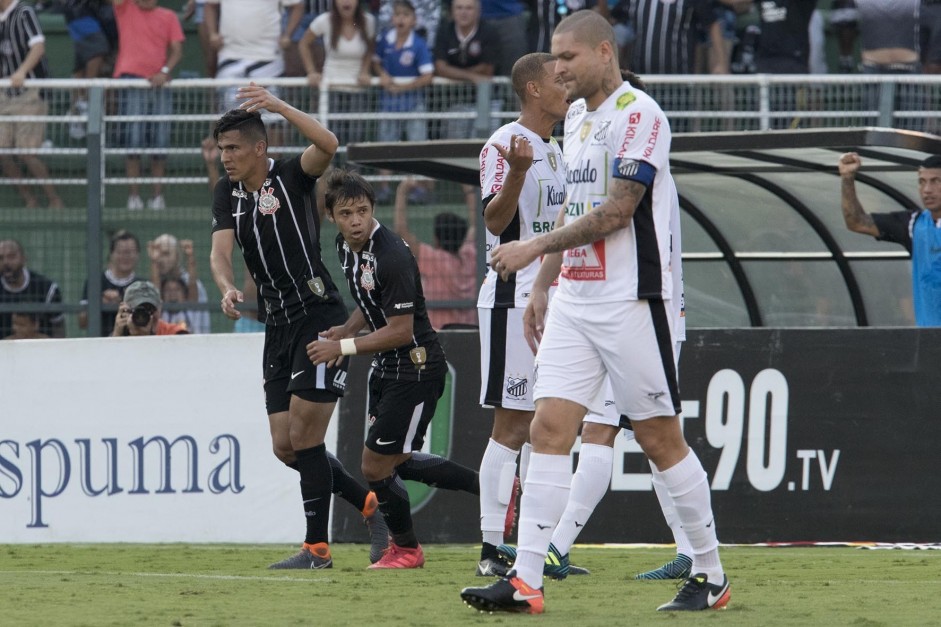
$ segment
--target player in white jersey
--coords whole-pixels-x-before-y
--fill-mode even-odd
[[[493,431],[480,464],[482,550],[476,573],[481,576],[504,575],[507,567],[497,557],[496,547],[503,542],[508,509],[515,501],[516,461],[522,447],[524,476],[529,427],[534,411],[532,392],[533,354],[523,339],[522,317],[540,261],[535,261],[502,279],[489,267],[478,298],[481,351],[481,405],[495,408]],[[551,135],[553,128],[565,116],[568,106],[565,89],[554,70],[555,58],[545,53],[533,53],[520,58],[513,66],[511,80],[521,104],[520,119],[503,126],[490,137],[480,154],[480,181],[488,251],[507,241],[524,240],[551,229],[565,199],[565,171],[560,147]]]
[[[604,385],[604,414],[588,413],[583,420],[579,456],[566,507],[553,533],[544,567],[544,574],[554,579],[563,579],[572,574],[588,574],[587,569],[570,564],[569,552],[576,539],[609,487],[612,475],[613,449],[617,435],[623,428],[626,437],[633,440],[633,431],[628,417],[618,412],[613,400],[613,391],[609,378]],[[653,476],[653,485],[666,520],[674,537],[677,553],[673,560],[655,569],[638,574],[634,578],[643,580],[686,579],[690,574],[692,549],[680,523],[672,499],[657,476]],[[549,299],[549,288],[557,277],[561,264],[561,254],[554,253],[544,257],[543,264],[548,268],[533,284],[532,296],[524,317],[525,338],[535,352],[540,342],[546,312],[544,305]],[[685,338],[685,314],[682,273],[680,214],[677,202],[671,214],[671,258],[670,267],[673,280],[673,297],[669,302],[675,330],[675,364],[678,365],[680,347]],[[505,563],[512,564],[516,556],[516,548],[502,544],[496,549]],[[628,79],[634,87],[644,90],[644,84],[631,73]]]
[[[634,434],[628,417],[616,409],[610,378],[605,385],[603,414],[587,413],[583,420],[578,464],[574,475],[567,505],[553,533],[544,569],[545,575],[558,579],[585,570],[570,565],[568,554],[577,537],[610,485],[615,439],[622,428],[627,438],[633,440]],[[677,553],[674,559],[655,569],[638,574],[635,578],[644,580],[685,579],[690,575],[692,549],[676,513],[673,502],[652,463],[652,482],[666,521],[673,535]],[[674,322],[674,364],[678,367],[679,355],[686,328],[682,272],[680,215],[679,206],[676,202],[670,215],[671,255],[670,266],[673,282],[673,293],[669,310]],[[526,335],[531,344],[538,345],[546,310],[533,308],[525,316]],[[515,559],[515,550],[497,547],[502,557],[508,561]],[[629,79],[636,88],[643,89],[643,83],[632,74]],[[548,289],[537,281],[532,292],[546,293]],[[559,264],[558,254],[546,256],[546,263]],[[541,296],[532,300],[541,303],[547,298]]]
[[[542,571],[551,535],[563,512],[571,484],[570,452],[586,410],[598,411],[603,377],[611,376],[616,406],[631,419],[636,439],[671,496],[693,551],[693,572],[672,601],[657,608],[664,611],[723,608],[729,600],[729,585],[720,560],[706,472],[683,438],[679,423],[679,398],[675,372],[673,321],[666,304],[673,296],[670,268],[670,223],[673,204],[678,202],[669,169],[670,127],[656,102],[621,79],[613,30],[606,20],[592,11],[578,11],[561,22],[553,35],[552,50],[573,103],[567,116],[564,150],[569,198],[564,226],[529,240],[505,243],[492,252],[491,263],[502,278],[549,253],[562,252],[562,273],[536,359],[535,389],[536,411],[530,430],[532,449],[521,505],[518,554],[513,570],[490,587],[463,589],[462,599],[481,610],[543,612]]]

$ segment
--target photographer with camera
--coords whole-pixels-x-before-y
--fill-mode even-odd
[[[173,335],[189,333],[185,323],[169,323],[160,319],[162,302],[157,288],[149,281],[138,281],[133,283],[125,290],[124,299],[120,304],[112,336],[117,337],[159,335]]]

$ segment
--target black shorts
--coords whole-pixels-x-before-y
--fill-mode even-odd
[[[369,379],[368,428],[365,444],[370,450],[383,455],[392,455],[418,451],[422,448],[427,427],[435,413],[437,402],[443,392],[445,384],[445,375],[419,381],[407,381],[384,379],[373,373]]]
[[[104,57],[111,53],[111,48],[107,38],[103,32],[95,32],[84,36],[79,39],[73,40],[74,58],[74,63],[73,72],[84,71],[87,63],[97,57]]]
[[[268,415],[288,410],[292,394],[313,402],[334,402],[345,393],[348,358],[344,359],[339,366],[328,368],[325,363],[314,367],[307,355],[306,348],[309,343],[317,339],[319,332],[343,323],[343,319],[328,320],[321,316],[309,316],[293,324],[281,326],[266,326],[263,358],[266,404]]]

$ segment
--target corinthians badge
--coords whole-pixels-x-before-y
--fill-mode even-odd
[[[280,202],[274,195],[274,189],[271,187],[266,188],[262,186],[257,205],[260,212],[265,215],[272,215],[280,208]]]
[[[361,274],[361,286],[364,290],[369,291],[373,290],[375,287],[375,280],[372,267],[368,264],[361,264],[362,273]]]

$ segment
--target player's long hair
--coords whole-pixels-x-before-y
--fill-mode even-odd
[[[620,70],[623,79],[630,83],[632,87],[646,93],[646,85],[640,77],[629,70],[625,69]]]

